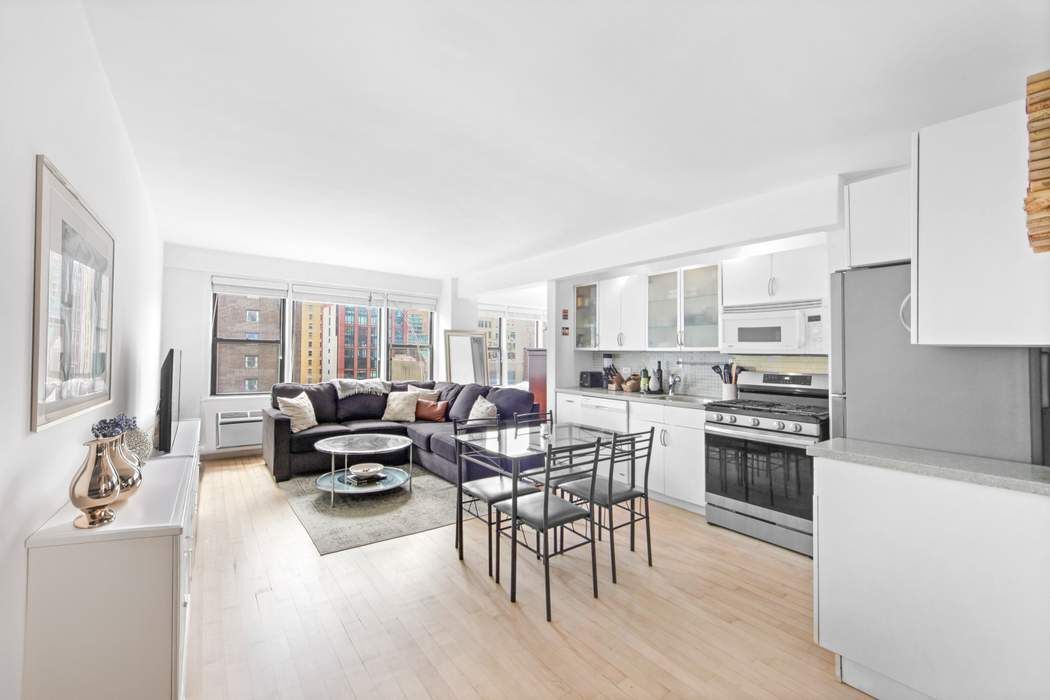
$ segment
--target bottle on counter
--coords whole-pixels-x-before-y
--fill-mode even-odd
[[[650,380],[649,387],[650,385],[650,393],[658,394],[663,392],[663,374],[660,361],[658,361],[656,370]]]
[[[640,375],[640,392],[644,394],[644,393],[648,393],[649,389],[650,376],[648,371],[646,368],[642,368]]]

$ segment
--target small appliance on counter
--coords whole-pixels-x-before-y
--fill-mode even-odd
[[[582,388],[605,388],[606,384],[606,377],[604,371],[599,370],[597,371],[584,371],[580,372],[579,386]]]
[[[813,549],[813,460],[805,453],[808,446],[827,439],[829,430],[829,380],[827,374],[791,374],[744,371],[735,376],[740,398],[707,403],[705,424],[706,518],[709,524],[721,526],[811,556]]]

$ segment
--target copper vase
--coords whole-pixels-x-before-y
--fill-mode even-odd
[[[116,517],[111,506],[120,496],[120,479],[110,456],[110,445],[119,438],[112,438],[99,438],[84,443],[88,450],[84,462],[72,480],[69,490],[70,501],[83,513],[74,520],[74,525],[79,528],[94,528],[110,522]]]
[[[110,453],[110,459],[118,475],[120,482],[120,493],[118,500],[123,501],[130,497],[139,488],[142,478],[142,473],[138,465],[138,459],[129,453],[126,447],[123,433],[107,446]]]

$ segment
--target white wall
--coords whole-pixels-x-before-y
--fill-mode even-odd
[[[66,501],[69,482],[83,460],[91,423],[124,410],[151,424],[156,405],[159,362],[162,250],[136,160],[102,68],[80,3],[69,0],[16,0],[0,4],[0,86],[4,108],[0,110],[0,220],[4,249],[0,286],[5,340],[0,346],[0,362],[7,374],[6,398],[0,425],[0,439],[6,457],[0,486],[5,512],[5,526],[0,529],[0,698],[20,697],[24,623],[26,559],[23,541]],[[35,154],[46,154],[85,200],[115,238],[113,373],[113,403],[37,433],[29,432],[31,372],[35,189]]]
[[[210,397],[211,327],[211,275],[245,276],[330,285],[357,286],[420,294],[438,295],[444,293],[441,279],[398,275],[344,266],[320,264],[170,244],[164,246],[163,329],[161,342],[164,348],[177,347],[183,350],[181,390],[181,410],[184,417],[202,418],[201,447],[203,453],[215,451],[215,412],[222,410],[244,410],[261,408],[269,402],[267,396]],[[443,348],[440,333],[435,333],[435,377]],[[434,330],[441,326],[441,302]]]

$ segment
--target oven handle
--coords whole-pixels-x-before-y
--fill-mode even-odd
[[[705,426],[705,433],[728,437],[791,447],[805,448],[816,443],[820,442],[819,438],[812,437],[802,438],[754,430],[714,426],[709,424]]]

